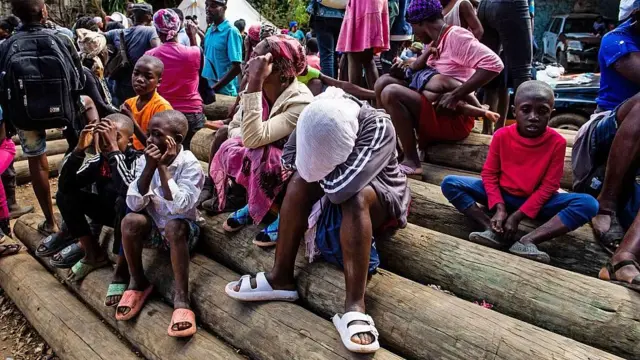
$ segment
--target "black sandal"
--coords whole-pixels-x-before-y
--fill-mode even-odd
[[[62,233],[56,233],[48,236],[44,239],[42,241],[38,247],[35,252],[36,256],[41,257],[46,257],[51,256],[59,252],[68,246],[76,242],[74,238],[69,235],[66,235]],[[42,251],[41,248],[45,248]]]
[[[598,213],[600,215],[607,215],[611,217],[611,221],[609,230],[604,233],[600,235],[593,230],[594,235],[600,245],[609,255],[613,255],[617,249],[620,245],[624,237],[625,233],[624,229],[620,224],[617,216],[614,211],[604,210],[599,210]]]
[[[68,246],[58,253],[62,259],[56,260],[52,257],[50,260],[50,264],[54,267],[64,269],[73,267],[77,262],[84,258],[85,253],[78,243],[75,243]]]
[[[640,274],[633,278],[631,282],[621,281],[616,278],[615,273],[623,267],[628,266],[634,266],[640,272],[640,265],[636,261],[632,260],[624,260],[614,265],[613,265],[610,260],[604,265],[607,271],[609,276],[609,280],[604,280],[612,283],[623,286],[631,290],[635,291],[640,292]]]
[[[0,245],[0,258],[1,258],[17,254],[21,251],[23,247],[21,245],[17,244],[8,244],[6,245]]]

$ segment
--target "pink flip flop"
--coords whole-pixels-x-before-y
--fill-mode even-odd
[[[116,314],[115,316],[117,321],[126,321],[131,319],[138,315],[147,299],[151,293],[153,289],[153,285],[149,285],[149,287],[143,291],[133,290],[128,290],[124,292],[121,299],[116,308]],[[118,310],[121,308],[128,308],[131,310],[126,314],[121,314]]]
[[[180,308],[182,309],[175,309],[172,316],[171,322],[168,329],[168,335],[172,337],[189,337],[194,335],[197,331],[196,324],[195,315],[192,310],[188,309]],[[188,323],[192,325],[188,328],[183,330],[173,330],[173,326],[179,323]]]

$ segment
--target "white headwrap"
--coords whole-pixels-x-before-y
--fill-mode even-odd
[[[345,98],[342,90],[330,87],[326,92],[316,97],[301,113],[296,128],[296,167],[301,177],[308,182],[316,182],[326,177],[339,165],[346,162],[354,147],[359,127],[358,117],[360,110],[360,106],[352,100]]]

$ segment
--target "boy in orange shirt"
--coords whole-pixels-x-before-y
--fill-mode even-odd
[[[137,96],[126,100],[121,109],[122,112],[134,120],[135,130],[135,134],[133,142],[133,147],[137,150],[143,150],[146,146],[146,137],[148,124],[153,116],[158,113],[168,110],[174,110],[169,102],[158,94],[157,89],[161,81],[164,68],[163,62],[156,58],[151,56],[145,55],[138,60],[134,68],[132,79],[132,86]]]

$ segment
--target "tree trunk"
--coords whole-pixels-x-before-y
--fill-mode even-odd
[[[223,291],[227,283],[238,280],[240,276],[202,255],[193,254],[189,267],[191,305],[198,316],[199,323],[253,358],[260,359],[350,359],[354,356],[344,348],[337,332],[331,323],[295,304],[283,302],[276,302],[257,304],[242,304],[228,297]],[[135,328],[126,322],[117,322],[118,328],[123,335],[141,327],[141,321],[145,324],[144,331],[151,334],[157,334],[157,338],[140,336],[129,340],[146,348],[163,345],[168,348],[160,352],[163,358],[178,358],[176,343],[167,340],[166,329],[171,316],[171,308],[157,301],[153,301],[146,305],[141,316],[135,322]],[[147,249],[142,255],[147,275],[158,293],[170,304],[173,300],[173,273],[168,255]],[[111,278],[111,270],[102,269],[91,274],[84,280],[81,287],[73,286],[74,290],[93,308],[115,324],[112,309],[104,307],[104,297]],[[43,237],[36,229],[43,216],[30,214],[20,218],[16,223],[14,232],[33,250]],[[203,330],[189,343],[193,351],[209,343],[203,344],[204,339],[221,343]],[[373,358],[383,360],[396,360],[401,358],[381,348]],[[179,354],[194,359],[209,359],[206,353]],[[229,356],[227,351],[219,351],[218,358],[235,359],[239,356]],[[111,232],[103,231],[103,238],[112,240]],[[160,312],[159,316],[148,317],[155,311]],[[193,340],[201,341],[194,344]]]
[[[68,147],[68,143],[64,138],[59,140],[55,140],[47,141],[46,148],[46,155],[49,157],[55,155],[63,154],[67,151]],[[17,162],[27,160],[27,157],[25,156],[21,147],[17,147],[15,156],[13,160]]]
[[[99,359],[110,360],[114,359],[129,360],[134,360],[138,359],[128,346],[117,338],[107,326],[103,324],[99,318],[66,290],[64,286],[43,268],[36,260],[26,253],[22,253],[0,259],[0,284],[30,323],[61,359]]]
[[[476,305],[408,280],[385,270],[381,270],[369,282],[366,295],[367,311],[375,320],[383,343],[396,352],[409,358],[422,359],[444,358],[449,359],[553,359],[575,359],[618,358],[612,355],[526,323]],[[207,218],[201,234],[201,249],[208,255],[242,273],[253,273],[271,269],[274,256],[250,243],[258,230],[254,227],[246,228],[231,236],[221,229],[227,215],[221,215]],[[319,261],[309,264],[299,254],[297,264],[297,286],[303,302],[309,307],[323,316],[330,316],[344,311],[344,281],[342,272],[329,264]],[[497,271],[483,274],[491,280]],[[458,241],[459,245],[477,246]],[[433,261],[423,256],[419,261]],[[549,296],[546,292],[540,291],[540,296]],[[465,278],[461,277],[454,281],[464,282]],[[402,266],[407,267],[412,266],[405,261]],[[423,251],[413,255],[420,258]],[[546,271],[553,272],[552,268],[546,267]],[[491,266],[501,266],[492,262]]]
[[[439,186],[409,179],[412,198],[411,210],[409,216],[410,223],[434,230],[463,239],[468,239],[470,232],[479,230],[478,225],[456,210],[443,195]],[[539,245],[540,249],[549,253],[553,265],[565,269],[596,277],[600,269],[609,258],[608,254],[604,252],[593,236],[589,226],[586,225],[566,235]],[[520,225],[521,235],[533,231],[541,222],[525,220]]]
[[[27,159],[22,161],[17,161],[14,165],[16,173],[16,181],[18,185],[24,184],[30,182],[31,180],[30,172]],[[58,174],[60,166],[64,157],[64,154],[60,154],[56,155],[48,156],[49,168],[49,174],[50,178],[56,177]]]
[[[58,129],[48,129],[50,130],[46,130],[46,140],[48,141],[62,139],[63,137],[62,131]],[[14,135],[12,138],[13,142],[17,145],[21,144],[20,143],[20,139],[18,135]]]
[[[236,102],[236,97],[229,96],[218,94],[216,94],[216,101],[209,105],[204,105],[204,112],[208,120],[222,120],[227,119],[231,108]]]

